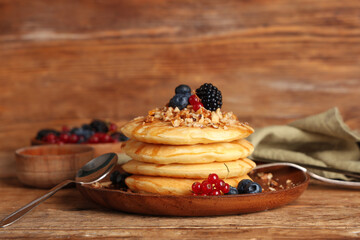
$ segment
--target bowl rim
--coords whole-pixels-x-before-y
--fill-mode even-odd
[[[60,144],[47,144],[45,145],[36,145],[23,147],[16,150],[15,149],[15,154],[19,156],[33,157],[48,156],[69,156],[73,155],[82,154],[90,152],[93,152],[94,154],[95,150],[94,147],[88,145],[74,144],[58,145]],[[24,154],[23,152],[30,149],[37,149],[40,148],[66,148],[77,148],[84,151],[65,154],[48,154],[38,155]]]
[[[66,143],[63,145],[79,145],[92,146],[97,147],[95,146],[107,145],[107,146],[111,144],[117,144],[117,145],[125,143],[127,141],[117,141],[119,142],[105,143],[74,143],[75,144],[70,143]],[[56,145],[56,143],[54,144],[44,142],[35,138],[34,137],[31,141],[32,146],[49,145]]]

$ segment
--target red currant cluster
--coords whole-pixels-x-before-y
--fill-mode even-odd
[[[39,131],[35,139],[51,144],[82,143],[89,143],[93,144],[102,143],[111,143],[128,140],[128,138],[120,132],[117,132],[117,126],[115,123],[111,123],[98,120],[94,120],[89,124],[84,124],[80,127],[75,127],[71,129],[67,126],[63,126],[61,132],[53,129],[44,129]]]
[[[109,134],[100,132],[96,132],[91,135],[90,137],[86,138],[86,136],[84,135],[74,133],[70,133],[70,131],[68,127],[67,126],[63,126],[62,131],[59,136],[54,133],[49,133],[42,138],[42,141],[51,144],[55,144],[80,143],[89,143],[93,144],[102,143],[111,143],[118,142],[118,139],[114,138],[112,138]],[[116,129],[116,124],[115,126],[115,131]]]
[[[204,180],[202,183],[198,182],[194,182],[192,186],[193,195],[198,196],[219,196],[223,194],[227,194],[228,193],[230,189],[230,185],[226,183],[221,179],[219,178],[217,174],[213,173],[208,175],[208,179]]]
[[[200,99],[195,93],[193,96],[192,94],[189,98],[189,102],[193,107],[194,111],[196,111],[202,107],[203,107],[203,104]]]
[[[88,139],[88,143],[96,144],[97,143],[113,143],[118,142],[118,139],[114,138],[113,138],[109,135],[105,133],[94,133],[94,135],[93,135]]]
[[[78,143],[79,140],[79,136],[75,134],[63,133],[61,133],[58,137],[57,135],[53,133],[50,133],[48,134],[42,138],[42,141],[46,143],[53,144],[58,143],[56,144],[73,143]]]

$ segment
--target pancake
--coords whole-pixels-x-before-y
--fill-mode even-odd
[[[205,163],[199,164],[169,164],[165,165],[148,163],[132,160],[121,166],[127,172],[132,174],[152,176],[157,176],[179,178],[207,178],[210,173],[215,173],[221,178],[229,178],[238,177],[246,174],[252,170],[256,165],[253,161],[246,159],[241,159],[232,161],[224,162]]]
[[[170,164],[174,163],[189,164],[199,163],[222,162],[230,161],[248,157],[253,152],[254,148],[251,143],[244,139],[241,139],[226,143],[196,144],[197,145],[182,145],[178,146],[170,145],[153,144],[145,143],[134,140],[130,140],[126,142],[125,146],[121,147],[124,152],[133,159],[139,161],[158,164]]]
[[[147,176],[137,175],[133,175],[125,179],[126,184],[131,190],[135,192],[146,193],[150,193],[166,195],[191,195],[192,193],[191,189],[194,182],[201,182],[205,179],[185,179],[162,177]],[[245,175],[240,177],[224,179],[225,182],[234,187],[236,187],[238,183],[243,179],[251,179],[249,176]]]
[[[226,127],[228,129],[208,127],[199,128],[201,127],[189,127],[185,126],[173,127],[170,122],[156,121],[149,123],[145,123],[143,117],[139,117],[129,122],[122,127],[121,131],[128,137],[142,142],[159,144],[176,145],[187,145],[203,143],[230,142],[238,139],[245,138],[255,131],[250,126],[240,123]]]

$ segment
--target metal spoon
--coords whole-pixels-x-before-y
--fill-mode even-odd
[[[22,217],[29,212],[38,205],[50,197],[62,188],[71,183],[90,184],[100,180],[104,178],[114,167],[117,163],[117,154],[113,153],[107,153],[93,159],[87,163],[78,171],[76,175],[75,180],[66,180],[49,190],[46,194],[24,206],[1,220],[0,227],[4,227],[8,226],[16,221]]]
[[[303,167],[293,163],[283,162],[278,162],[274,163],[262,164],[253,169],[257,170],[268,167],[277,166],[288,166],[296,168],[308,174],[314,179],[318,181],[327,185],[340,187],[354,189],[360,189],[360,182],[355,182],[338,180],[326,178],[316,174]]]

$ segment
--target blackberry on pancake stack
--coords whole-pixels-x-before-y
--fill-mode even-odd
[[[221,112],[222,100],[221,92],[214,86],[206,83],[199,88],[191,95],[190,87],[186,85],[180,85],[175,90],[175,95],[166,107],[150,110],[147,117],[138,117],[128,123],[121,129],[124,134],[132,139],[125,144],[123,151],[133,159],[127,163],[123,165],[123,170],[134,175],[126,178],[126,184],[132,191],[163,194],[182,195],[189,195],[193,193],[191,183],[196,182],[202,182],[210,173],[215,173],[228,184],[236,187],[241,179],[250,179],[247,174],[255,167],[255,163],[246,158],[253,152],[253,145],[244,139],[254,131],[250,126],[244,123],[240,123],[232,112]]]

